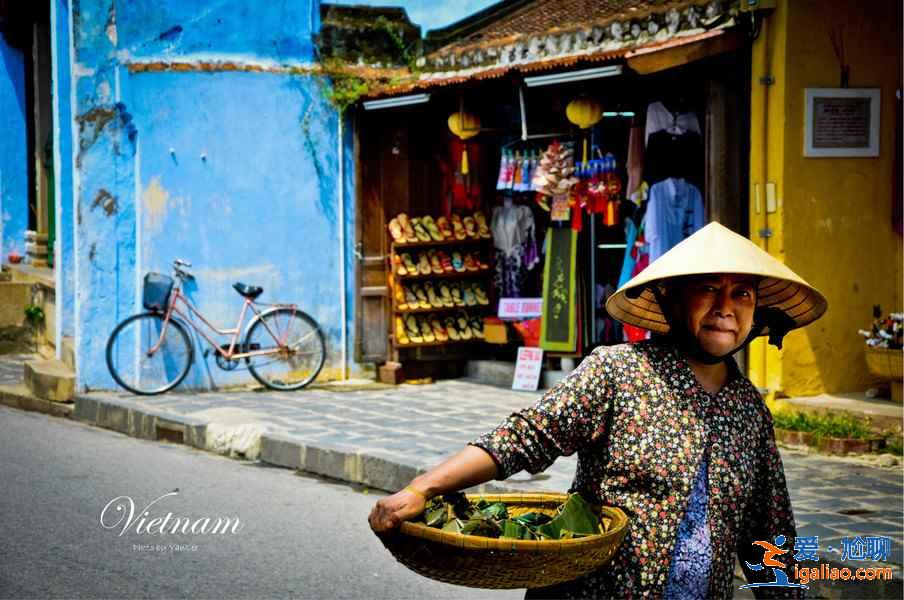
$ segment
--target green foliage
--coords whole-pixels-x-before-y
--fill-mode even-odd
[[[334,73],[331,77],[331,84],[326,93],[327,99],[338,109],[341,115],[350,106],[354,104],[363,96],[369,92],[369,84],[363,79],[359,77],[346,74]]]
[[[41,323],[45,320],[45,316],[42,306],[30,304],[24,308],[24,313],[28,321],[34,325]]]
[[[774,426],[778,428],[795,431],[810,432],[817,438],[824,437],[863,439],[870,439],[876,437],[864,423],[845,413],[824,415],[818,414],[811,414],[798,411],[775,411],[773,415]]]
[[[886,438],[886,443],[885,450],[886,452],[900,456],[904,455],[904,440],[902,440],[902,436],[899,432],[898,434],[889,434]]]

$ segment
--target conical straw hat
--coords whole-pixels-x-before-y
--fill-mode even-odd
[[[606,303],[607,312],[618,321],[660,333],[668,333],[669,326],[651,288],[657,282],[671,278],[689,275],[718,274],[747,274],[762,277],[758,287],[757,308],[777,308],[793,321],[793,328],[803,327],[820,317],[827,310],[827,302],[824,296],[790,269],[748,240],[716,222],[712,222],[673,247],[610,296]],[[758,335],[770,333],[767,326]]]

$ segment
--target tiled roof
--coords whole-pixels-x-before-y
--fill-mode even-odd
[[[528,3],[516,2],[512,11],[505,11],[476,29],[472,27],[461,37],[417,60],[419,71],[402,81],[396,80],[392,85],[372,86],[371,96],[393,95],[440,85],[448,85],[475,79],[498,77],[514,71],[523,72],[566,67],[579,64],[608,61],[649,49],[671,47],[710,37],[733,25],[737,10],[737,0],[536,0]]]

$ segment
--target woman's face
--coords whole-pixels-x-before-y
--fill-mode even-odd
[[[756,299],[757,282],[752,276],[727,274],[688,278],[679,285],[679,307],[683,305],[685,322],[688,331],[697,338],[702,348],[711,355],[723,356],[733,351],[746,339],[752,328]]]

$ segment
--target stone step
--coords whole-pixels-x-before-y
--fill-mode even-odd
[[[60,353],[63,364],[72,372],[76,372],[75,347],[74,338],[66,336],[63,336],[61,343],[61,348]]]
[[[75,374],[60,360],[34,360],[26,362],[24,367],[25,385],[38,398],[60,402],[67,402],[73,399],[75,383]]]
[[[472,360],[467,362],[466,369],[466,377],[473,382],[507,388],[511,388],[515,372],[515,362],[491,360]],[[539,389],[547,389],[552,387],[561,379],[567,375],[565,371],[544,369],[541,373],[539,384]]]

